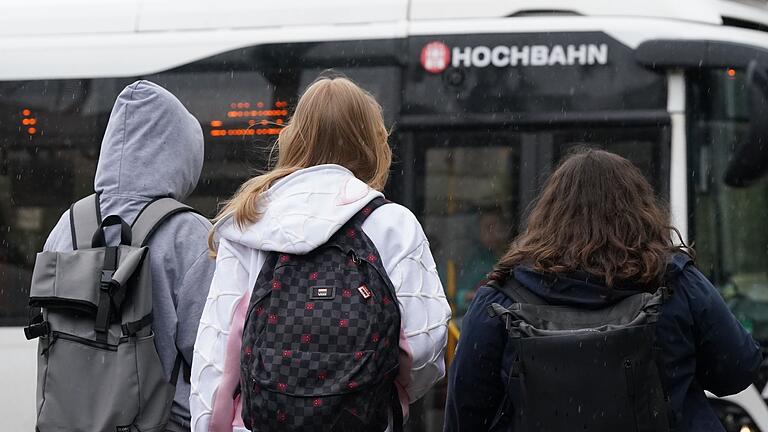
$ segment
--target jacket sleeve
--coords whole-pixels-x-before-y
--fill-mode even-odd
[[[411,363],[407,376],[403,373],[398,381],[406,391],[410,403],[420,398],[440,379],[445,375],[444,353],[447,342],[447,324],[451,315],[451,309],[446,299],[442,285],[437,274],[434,261],[425,238],[418,247],[411,251],[395,265],[390,275],[401,307],[402,322],[401,349],[401,366]]]
[[[388,204],[374,211],[363,225],[363,229],[377,247],[388,275],[394,286],[401,311],[402,329],[400,341],[400,373],[396,382],[399,388],[404,414],[407,415],[408,405],[423,396],[445,373],[444,354],[447,341],[447,326],[451,313],[426,237],[416,217],[404,207],[396,204]]]
[[[193,349],[200,319],[214,272],[215,266],[214,261],[210,258],[206,247],[187,270],[182,279],[177,296],[177,321],[176,342],[177,348],[183,357],[186,364],[191,366],[193,358]]]
[[[462,331],[457,350],[450,369],[448,380],[448,392],[445,413],[445,432],[464,431],[470,432],[488,430],[492,424],[503,400],[505,385],[501,373],[506,336],[500,319],[488,317],[486,295],[478,294],[462,321]]]
[[[738,393],[753,383],[763,357],[759,346],[733,315],[716,288],[693,266],[688,266],[681,277],[685,279],[685,289],[689,289],[688,295],[695,324],[697,357],[697,379],[704,389],[720,396]]]
[[[232,396],[217,398],[217,394],[234,395],[236,384],[232,385],[225,375],[225,368],[229,336],[240,337],[236,332],[230,332],[237,307],[248,293],[248,272],[228,247],[226,241],[222,240],[219,247],[214,275],[202,314],[195,344],[192,364],[190,401],[191,427],[192,432],[207,432],[211,430],[223,430],[213,428],[212,420],[215,411],[217,417],[228,416],[226,428],[231,432],[236,410]],[[214,402],[223,401],[230,406],[214,406]]]
[[[59,251],[72,250],[73,246],[69,215],[69,209],[62,214],[62,215],[57,223],[49,234],[43,247],[43,251]]]

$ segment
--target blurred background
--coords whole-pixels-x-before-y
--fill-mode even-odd
[[[688,242],[695,242],[699,267],[720,289],[736,315],[761,343],[768,343],[768,158],[768,2],[761,0],[654,0],[617,2],[608,0],[369,0],[284,0],[276,3],[235,0],[146,1],[142,0],[0,0],[0,354],[0,424],[5,431],[34,430],[35,343],[25,341],[20,327],[28,321],[26,301],[34,259],[61,213],[74,201],[91,193],[100,143],[114,99],[124,86],[141,77],[157,82],[173,92],[200,121],[206,137],[206,162],[200,183],[188,202],[210,217],[243,180],[267,168],[268,152],[304,88],[326,68],[342,72],[373,94],[381,102],[396,157],[387,196],[413,210],[427,231],[454,314],[447,360],[460,333],[461,318],[478,287],[524,219],[525,210],[557,160],[574,145],[588,144],[618,153],[635,162],[670,206],[674,223]],[[768,374],[763,373],[753,387],[735,397],[713,400],[728,431],[768,431]],[[445,388],[444,380],[412,409],[409,431],[441,431]]]

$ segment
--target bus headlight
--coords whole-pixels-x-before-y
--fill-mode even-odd
[[[737,405],[727,401],[719,399],[710,399],[710,402],[727,432],[760,432],[760,430],[755,424],[753,420],[744,409]]]

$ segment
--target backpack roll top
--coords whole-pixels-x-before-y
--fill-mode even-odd
[[[495,303],[490,306],[489,311],[493,316],[498,315],[510,323],[506,325],[511,335],[521,337],[569,336],[579,333],[600,333],[613,330],[620,330],[627,327],[640,326],[656,323],[668,288],[661,288],[655,293],[641,293],[628,297],[617,303],[600,309],[592,309],[576,308],[569,306],[523,303],[516,303],[507,309]]]
[[[244,423],[253,431],[357,431],[362,430],[385,431],[395,392],[394,381],[399,365],[400,313],[393,286],[384,269],[375,247],[361,229],[362,223],[373,210],[385,202],[381,200],[371,203],[333,235],[327,243],[306,255],[270,254],[257,279],[245,321],[241,357],[241,387]]]
[[[153,218],[138,218],[131,228],[119,216],[111,215],[102,220],[98,210],[98,195],[93,195],[77,202],[70,209],[74,250],[38,253],[34,268],[29,303],[32,308],[41,308],[41,313],[33,318],[25,331],[28,338],[39,338],[37,405],[37,428],[40,432],[64,430],[82,432],[113,432],[162,431],[167,423],[175,390],[167,378],[156,350],[152,328],[152,285],[149,261],[148,235],[165,219],[166,208],[159,214],[150,203],[143,212]],[[120,242],[116,245],[107,245],[104,229],[113,225],[120,228]],[[187,207],[177,203],[176,208]]]
[[[503,321],[515,354],[511,376],[522,388],[520,406],[515,406],[515,422],[519,430],[530,431],[616,430],[639,432],[661,432],[670,430],[669,410],[658,366],[659,358],[656,346],[656,323],[669,290],[661,287],[654,293],[639,293],[599,309],[587,309],[561,305],[549,305],[537,300],[532,304],[531,293],[514,281],[507,284],[504,291],[517,302],[507,308],[495,303],[488,308],[489,315]],[[510,285],[515,293],[508,294]]]
[[[48,320],[59,332],[73,332],[77,335],[89,338],[96,338],[96,322],[102,290],[106,290],[112,298],[110,309],[110,324],[136,322],[152,314],[152,302],[151,291],[135,289],[129,295],[128,288],[151,286],[149,269],[143,265],[148,253],[148,247],[136,248],[129,246],[118,246],[117,251],[118,263],[115,273],[109,273],[109,277],[102,278],[102,268],[108,248],[83,249],[71,252],[45,252],[38,254],[33,273],[29,303],[32,308],[40,307],[46,311]],[[110,326],[108,339],[110,344],[116,345],[122,336],[122,328]],[[91,321],[90,327],[86,324]]]

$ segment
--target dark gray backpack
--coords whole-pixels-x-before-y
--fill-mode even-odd
[[[399,369],[399,343],[401,317],[394,287],[385,270],[375,246],[362,229],[363,222],[377,208],[387,202],[382,198],[376,198],[344,225],[323,245],[306,255],[270,254],[263,266],[255,284],[244,326],[241,357],[241,385],[243,421],[248,429],[254,431],[336,432],[383,431],[387,429],[389,411],[393,414],[394,431],[402,431],[402,413],[394,382]]]
[[[193,209],[169,198],[157,199],[142,210],[131,228],[118,216],[112,215],[101,220],[98,195],[91,195],[72,205],[70,215],[73,243],[73,251],[38,253],[34,269],[29,303],[32,308],[41,308],[41,313],[34,317],[24,331],[28,339],[39,338],[37,394],[37,431],[108,432],[147,432],[164,430],[168,419],[182,358],[178,355],[170,383],[166,378],[155,347],[152,329],[152,291],[147,242],[156,229],[172,215]],[[121,234],[120,245],[106,246],[104,228],[119,224]]]
[[[649,432],[665,432],[670,430],[670,414],[660,372],[658,351],[655,345],[656,325],[663,303],[671,291],[661,287],[654,293],[639,293],[600,309],[586,309],[563,305],[550,305],[511,278],[504,286],[494,283],[488,284],[516,302],[508,309],[496,303],[489,306],[489,315],[503,319],[515,356],[510,378],[519,384],[521,402],[515,407],[514,430],[527,432],[618,431]]]

